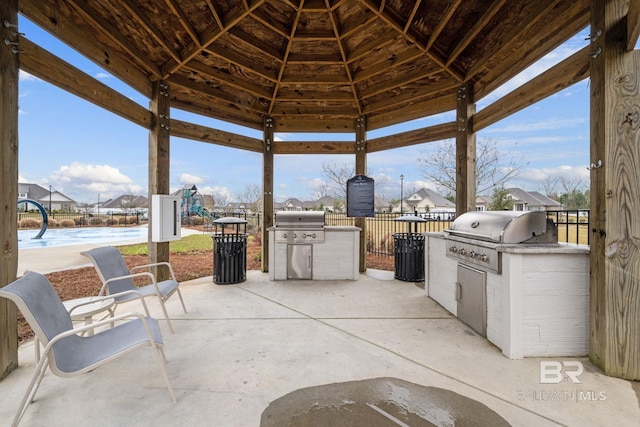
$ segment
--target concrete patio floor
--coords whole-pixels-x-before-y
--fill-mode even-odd
[[[640,426],[639,384],[604,376],[584,358],[566,358],[509,360],[495,347],[426,296],[417,284],[394,280],[391,272],[370,271],[355,281],[268,281],[268,274],[249,270],[246,281],[235,285],[215,285],[209,277],[182,283],[181,287],[189,313],[184,314],[176,297],[166,304],[176,332],[172,335],[161,320],[167,360],[166,368],[178,400],[172,404],[151,351],[144,348],[89,373],[73,378],[58,378],[47,372],[35,398],[21,422],[25,426],[260,426],[261,415],[271,402],[293,391],[307,387],[384,377],[396,378],[416,384],[447,389],[483,403],[514,426]],[[26,343],[19,348],[19,368],[0,383],[0,425],[9,425],[34,369],[34,343]],[[540,361],[569,361],[583,362],[585,370],[578,385],[568,380],[557,384],[540,384]],[[160,307],[150,301],[151,314],[160,317]],[[140,306],[133,302],[129,308],[136,311]]]

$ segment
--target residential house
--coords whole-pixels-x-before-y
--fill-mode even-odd
[[[508,193],[507,197],[513,202],[513,206],[512,210],[517,211],[537,211],[558,210],[562,210],[562,204],[536,191],[527,191],[516,187],[506,189]],[[493,200],[490,196],[482,195],[477,197],[476,202],[476,210],[486,211]]]
[[[56,210],[63,211],[74,211],[77,203],[73,200],[60,192],[46,189],[36,184],[24,183],[18,183],[18,199],[31,199],[38,203],[48,211]],[[22,209],[27,210],[35,209],[36,207],[27,203]]]
[[[415,212],[419,213],[436,212],[451,212],[455,213],[455,203],[452,202],[431,189],[424,188],[408,196],[402,203],[402,212]],[[401,208],[401,203],[398,202],[392,205],[392,212],[400,212]]]

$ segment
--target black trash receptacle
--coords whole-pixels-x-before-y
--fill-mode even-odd
[[[396,218],[395,221],[408,222],[408,233],[394,233],[394,250],[395,262],[394,277],[399,280],[417,282],[424,280],[425,264],[425,254],[424,250],[425,242],[425,235],[417,232],[417,222],[426,222],[425,218],[409,215]],[[413,233],[411,230],[411,223],[416,229]]]
[[[224,217],[213,221],[214,225],[214,233],[212,236],[214,245],[213,250],[213,281],[217,284],[232,284],[241,282],[246,280],[246,254],[247,236],[246,232],[240,232],[240,225],[244,225],[246,231],[246,220],[233,217]],[[235,226],[235,232],[225,233],[225,226],[230,225]],[[218,232],[217,227],[221,227],[222,232]]]

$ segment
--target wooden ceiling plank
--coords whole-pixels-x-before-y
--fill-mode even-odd
[[[133,46],[131,42],[123,37],[121,33],[110,23],[102,19],[97,18],[98,14],[85,0],[68,0],[71,5],[89,22],[93,25],[103,30],[104,34],[114,41],[122,49],[128,53],[134,58],[152,74],[157,78],[161,78],[161,72],[157,66],[143,53]]]
[[[437,26],[434,29],[425,47],[426,51],[430,51],[433,45],[444,29],[448,24],[455,13],[461,4],[462,0],[453,0],[449,5],[444,14],[439,21]]]
[[[248,137],[204,126],[175,119],[171,119],[170,124],[170,132],[172,136],[214,144],[244,150],[261,153],[263,150],[263,144],[262,140]]]
[[[451,90],[452,91],[459,87],[459,83],[452,80],[445,81],[441,81],[434,85],[428,85],[417,91],[403,94],[395,97],[387,97],[382,101],[369,104],[364,107],[364,114],[369,115],[377,112],[395,107],[396,108],[408,102],[420,102],[421,99],[431,97],[436,94]]]
[[[163,73],[164,79],[195,57],[221,37],[226,34],[245,17],[251,14],[257,8],[263,4],[266,0],[257,0],[247,9],[244,8],[232,14],[226,21],[222,23],[222,30],[217,23],[208,28],[206,31],[202,33],[200,42],[196,43],[195,41],[184,49],[180,55],[182,61],[169,67],[166,67]]]
[[[450,54],[446,62],[446,66],[449,67],[458,57],[499,11],[503,7],[507,0],[495,0],[490,6],[480,19],[478,19],[472,27],[459,42]]]
[[[306,101],[304,100],[312,101],[322,101],[345,102],[353,102],[353,95],[349,92],[330,91],[328,92],[312,92],[308,95],[302,91],[297,91],[291,90],[285,91],[281,88],[278,94],[277,101]]]
[[[425,143],[444,140],[455,137],[457,130],[456,122],[449,122],[441,124],[419,129],[382,137],[367,140],[367,153],[382,151]]]
[[[212,108],[211,104],[205,105],[190,99],[183,99],[176,95],[172,96],[171,103],[171,107],[203,116],[204,117],[214,117],[219,120],[234,124],[240,125],[252,129],[262,130],[262,122],[258,116],[244,113],[236,108],[231,108],[225,105],[216,105],[216,115],[212,115]]]
[[[223,24],[218,12],[215,6],[212,2],[211,0],[205,0],[208,7],[217,25],[221,32],[224,29]]]
[[[198,46],[202,45],[201,44],[197,33],[193,27],[190,23],[186,15],[183,11],[179,4],[174,0],[165,0],[165,2],[175,16],[177,17],[180,24],[189,35],[194,43]],[[212,6],[209,4],[211,10]],[[178,58],[180,57],[178,54]],[[179,62],[179,58],[177,61]]]
[[[20,55],[20,65],[22,70],[83,99],[147,129],[151,129],[153,119],[150,111],[90,76],[47,51],[23,36],[20,41],[20,46],[23,51]]]
[[[406,22],[403,30],[403,34],[407,34],[407,33],[416,14],[421,4],[422,0],[416,0],[414,6]]]
[[[491,50],[487,51],[483,57],[476,61],[467,73],[466,79],[467,81],[482,70],[485,64],[493,57],[501,52],[511,41],[519,39],[518,37],[533,27],[544,14],[553,9],[562,0],[555,0],[550,2],[535,2],[533,8],[525,18],[521,20],[517,26],[512,31],[496,44],[495,44]]]
[[[134,19],[137,22],[148,32],[165,51],[167,51],[177,63],[180,59],[179,54],[177,51],[152,22],[148,17],[146,13],[141,10],[134,2],[124,2],[123,6],[127,9]]]
[[[362,4],[378,15],[378,17],[399,33],[403,35],[407,40],[417,46],[434,62],[439,65],[454,78],[462,82],[464,77],[461,73],[446,64],[444,59],[430,50],[428,50],[411,35],[403,33],[403,27],[398,24],[394,19],[388,17],[384,10],[379,12],[371,2],[373,0],[357,0]]]
[[[627,15],[627,46],[626,44],[627,51],[632,51],[637,43],[640,36],[640,1],[636,0],[631,0],[629,3],[629,9]]]
[[[195,60],[187,63],[185,68],[191,69],[203,76],[241,90],[241,91],[251,93],[258,97],[262,97],[267,98],[271,97],[271,92],[262,86],[250,83],[250,82],[233,77],[226,73]]]
[[[288,59],[291,50],[292,44],[302,12],[304,5],[305,0],[300,0],[300,3],[291,26],[284,54],[283,52],[282,62],[278,71],[278,75],[275,84],[268,110],[268,115],[270,115],[274,108],[275,103],[279,88],[281,84],[284,74],[285,69]]]
[[[353,77],[354,82],[357,83],[368,79],[380,74],[382,74],[388,71],[390,67],[401,65],[416,59],[424,54],[420,50],[416,49],[414,50],[408,50],[398,55],[394,56],[393,60],[384,60],[378,63],[360,71],[354,74]]]
[[[281,36],[286,39],[288,39],[289,35],[287,31],[289,29],[279,22],[279,21],[271,19],[268,15],[262,13],[262,9],[257,9],[252,13],[252,17]]]
[[[245,56],[240,55],[230,51],[223,51],[214,46],[211,46],[206,49],[207,52],[220,58],[227,62],[228,62],[248,71],[264,78],[275,83],[278,77],[275,73],[269,74],[259,67],[255,67],[256,63],[251,61],[251,59]]]
[[[392,32],[388,32],[386,33],[374,38],[371,38],[368,42],[361,45],[357,48],[350,52],[349,52],[347,60],[351,63],[365,56],[370,54],[373,48],[382,48],[394,42],[396,35]]]
[[[436,99],[427,100],[374,116],[368,117],[367,128],[369,130],[378,129],[398,123],[398,118],[402,117],[403,122],[426,117],[431,115],[453,110],[455,107],[457,99],[457,94],[453,92],[450,94],[446,94]]]
[[[405,74],[401,77],[394,80],[390,79],[383,84],[372,86],[368,89],[360,92],[361,98],[366,98],[384,93],[398,87],[420,80],[443,71],[434,66],[428,69],[419,69],[407,74]]]
[[[275,60],[279,62],[283,62],[282,52],[276,49],[267,43],[257,39],[255,37],[236,27],[229,30],[229,34],[242,42],[259,49],[266,54],[270,56]]]
[[[474,131],[478,132],[494,123],[568,87],[588,77],[590,69],[590,59],[589,54],[591,47],[587,46],[582,49],[560,63],[501,98],[501,99],[479,111],[474,117]]]
[[[95,37],[87,37],[83,30],[63,15],[50,10],[39,0],[20,0],[20,12],[37,25],[78,51],[83,53],[86,57],[136,90],[147,98],[151,98],[152,91],[151,83],[146,72],[128,62],[120,55],[114,54],[110,48],[101,43]]]
[[[167,81],[170,83],[175,84],[184,88],[204,94],[211,98],[223,102],[234,104],[238,103],[238,99],[231,94],[220,90],[216,88],[196,83],[182,76],[173,74]],[[264,112],[262,109],[256,108],[249,104],[242,104],[243,108],[252,110],[257,114],[263,114]]]
[[[353,80],[353,78],[347,59],[347,55],[345,47],[343,42],[340,36],[340,31],[338,27],[337,19],[334,11],[329,10],[328,14],[329,14],[330,21],[335,35],[337,44],[342,58],[344,70],[349,81],[349,85],[353,94],[354,102],[357,108],[359,117],[362,114],[362,105],[358,95],[358,92]],[[324,0],[328,10],[330,6],[329,0]]]

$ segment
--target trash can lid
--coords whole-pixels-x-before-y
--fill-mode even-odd
[[[404,215],[398,217],[394,219],[394,221],[411,222],[425,222],[428,221],[424,218],[418,216],[412,215]]]
[[[241,218],[233,217],[222,217],[213,221],[213,223],[222,224],[246,224],[247,220]]]

